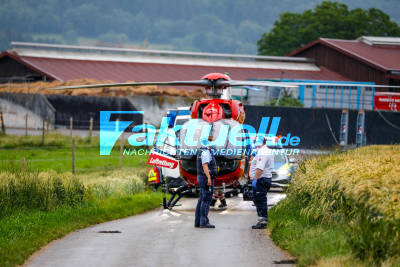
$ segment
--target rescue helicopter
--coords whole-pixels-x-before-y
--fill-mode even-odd
[[[163,205],[164,209],[172,209],[183,196],[191,193],[195,193],[197,189],[196,151],[201,147],[201,138],[205,135],[213,135],[214,140],[219,140],[214,148],[217,151],[235,151],[235,153],[225,153],[215,154],[218,167],[218,172],[214,182],[215,191],[219,194],[234,190],[230,192],[236,192],[243,186],[239,183],[247,175],[251,153],[247,150],[253,146],[249,143],[250,133],[242,126],[245,119],[245,107],[241,101],[232,99],[230,93],[231,87],[246,87],[250,89],[254,87],[265,87],[294,88],[298,85],[280,82],[264,81],[246,81],[232,80],[227,74],[215,73],[209,73],[198,80],[186,81],[152,82],[120,83],[67,86],[52,88],[58,90],[90,88],[155,85],[164,86],[204,86],[207,98],[193,101],[189,109],[190,119],[178,127],[170,127],[166,131],[166,138],[161,142],[156,142],[150,154],[147,164],[155,166],[148,173],[148,182],[156,186],[160,186],[165,194],[167,190],[167,177],[163,176],[162,168],[178,169],[180,177],[186,182],[173,191],[168,201],[167,201],[164,193]],[[237,140],[236,144],[229,141],[230,133],[233,129],[238,129]],[[250,189],[242,188],[245,200],[249,200]],[[186,144],[187,136],[191,134],[192,143]],[[170,114],[170,118],[178,114]],[[195,126],[196,130],[191,131]]]

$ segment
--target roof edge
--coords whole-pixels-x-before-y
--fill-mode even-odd
[[[291,52],[286,55],[288,57],[292,57],[312,47],[320,43],[322,38],[318,38],[318,39],[311,42]]]
[[[46,72],[37,67],[30,63],[25,61],[24,59],[19,56],[16,52],[8,50],[4,51],[0,54],[0,59],[1,59],[7,56],[11,58],[21,64],[37,72],[54,80],[62,81],[63,80],[57,77],[52,74]]]
[[[322,44],[327,46],[335,50],[343,53],[366,64],[375,68],[376,68],[381,71],[386,72],[391,70],[384,67],[360,56],[349,51],[334,44],[328,41],[333,40],[352,42],[359,42],[356,40],[350,40],[334,39],[324,38],[320,38],[308,44],[293,51],[286,56],[294,56],[304,51],[309,49],[314,46],[318,44]]]
[[[17,48],[25,49],[23,48],[38,49],[66,50],[77,51],[95,51],[121,53],[134,53],[147,54],[169,56],[205,57],[213,57],[217,59],[241,59],[267,61],[297,62],[306,63],[310,63],[314,62],[311,59],[300,57],[295,58],[282,56],[264,56],[256,55],[236,54],[214,53],[194,52],[180,51],[158,50],[139,49],[129,48],[104,47],[100,46],[84,46],[70,45],[48,44],[41,43],[23,42],[11,42],[11,49],[19,49]]]

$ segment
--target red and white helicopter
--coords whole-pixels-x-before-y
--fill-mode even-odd
[[[204,87],[209,98],[194,101],[190,108],[190,120],[186,122],[178,132],[175,141],[170,141],[169,146],[172,146],[174,152],[165,153],[156,146],[153,148],[148,161],[148,164],[156,166],[149,173],[149,183],[157,185],[162,185],[163,191],[166,192],[166,177],[163,177],[161,167],[174,168],[179,168],[179,172],[181,177],[186,183],[173,191],[168,203],[164,197],[163,206],[170,209],[175,206],[181,197],[188,193],[196,192],[197,184],[196,155],[192,153],[176,153],[177,150],[176,143],[182,144],[179,148],[187,151],[192,151],[200,148],[200,136],[197,136],[197,143],[190,146],[186,146],[184,140],[188,132],[184,125],[190,124],[192,120],[196,120],[199,126],[199,134],[204,127],[211,127],[215,139],[221,138],[221,132],[227,124],[228,131],[238,125],[243,124],[245,117],[245,109],[243,103],[238,100],[233,100],[230,95],[230,87],[249,87],[253,86],[272,87],[282,87],[289,88],[298,86],[293,84],[279,82],[261,81],[246,81],[232,80],[228,75],[219,73],[211,73],[204,76],[199,80],[185,81],[157,82],[121,83],[105,84],[100,84],[76,86],[67,86],[55,88],[60,90],[89,88],[156,85],[165,86],[199,86]],[[218,167],[218,172],[215,182],[215,188],[217,192],[231,188],[235,189],[240,187],[239,181],[244,178],[248,168],[249,162],[249,158],[245,153],[246,147],[236,147],[227,141],[228,136],[225,132],[223,144],[216,149],[242,149],[243,153],[235,153],[232,155],[216,155],[216,159]]]

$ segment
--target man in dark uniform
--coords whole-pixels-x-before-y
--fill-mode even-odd
[[[217,166],[215,158],[211,150],[210,143],[213,139],[211,134],[207,140],[201,140],[202,146],[199,150],[197,154],[197,181],[200,189],[200,193],[196,209],[195,218],[195,227],[206,228],[215,228],[215,226],[209,223],[208,214],[213,194],[214,179],[217,174]]]

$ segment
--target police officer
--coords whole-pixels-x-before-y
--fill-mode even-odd
[[[210,206],[212,200],[213,192],[214,179],[217,174],[217,166],[215,158],[211,150],[210,143],[214,139],[210,133],[209,139],[201,140],[202,145],[197,154],[197,181],[200,189],[200,193],[196,209],[195,218],[195,227],[206,228],[215,228],[215,226],[209,223],[208,214]]]
[[[267,227],[268,217],[267,193],[271,186],[272,171],[274,164],[274,157],[271,150],[267,146],[267,139],[265,138],[262,145],[253,159],[251,163],[250,172],[250,177],[252,180],[253,197],[253,201],[256,207],[258,216],[259,218],[257,223],[251,227],[253,229],[263,229]]]

